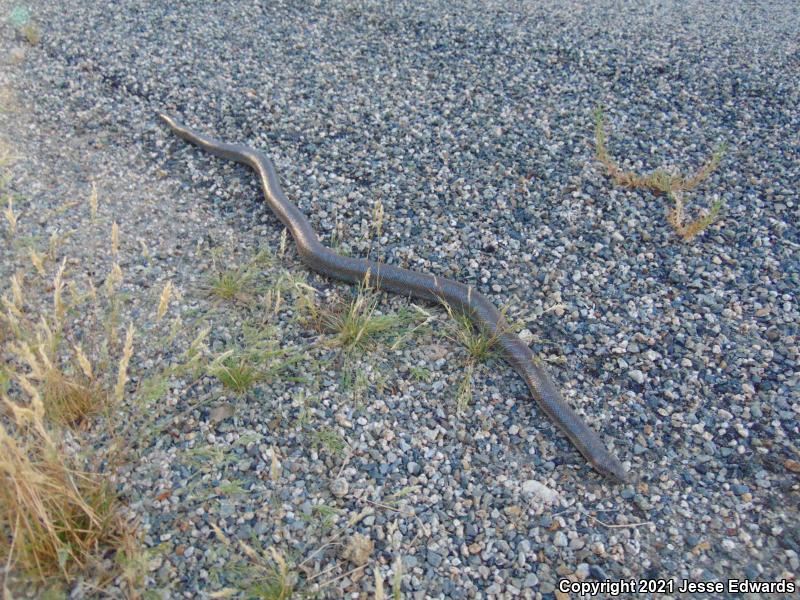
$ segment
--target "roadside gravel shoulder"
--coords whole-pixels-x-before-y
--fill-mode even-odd
[[[259,572],[237,542],[281,551],[306,589],[331,597],[373,593],[376,569],[389,589],[399,560],[406,597],[550,597],[559,579],[592,580],[638,578],[794,580],[800,570],[798,419],[800,240],[796,187],[800,143],[798,17],[790,2],[745,8],[709,3],[573,3],[531,10],[526,3],[321,3],[152,3],[130,0],[112,5],[104,2],[31,3],[43,39],[29,46],[6,23],[0,31],[0,139],[17,158],[5,168],[20,220],[15,238],[2,237],[0,282],[22,268],[27,244],[45,249],[55,235],[69,276],[101,283],[111,267],[111,223],[119,225],[125,313],[138,329],[129,403],[143,384],[181,361],[191,340],[206,326],[208,359],[247,343],[248,325],[302,357],[298,367],[235,395],[212,376],[170,379],[132,444],[136,458],[116,476],[119,489],[139,518],[150,557],[148,584],[168,597],[244,588]],[[167,110],[221,139],[248,143],[270,153],[287,192],[326,240],[357,256],[373,251],[382,260],[472,283],[522,324],[573,406],[607,437],[638,479],[626,486],[600,481],[531,400],[522,381],[502,362],[480,366],[472,374],[472,403],[458,414],[456,394],[465,377],[465,352],[440,332],[444,311],[426,305],[438,324],[395,348],[383,339],[355,358],[328,347],[299,318],[296,288],[284,287],[281,307],[266,315],[263,295],[283,281],[304,280],[325,300],[351,291],[305,271],[291,247],[280,255],[281,225],[268,211],[250,170],[200,153],[158,124],[154,110]],[[714,176],[691,198],[693,211],[724,200],[723,217],[690,245],[680,242],[665,220],[665,205],[647,192],[615,189],[592,155],[592,110],[599,103],[607,109],[610,151],[629,168],[645,172],[665,165],[689,171],[725,140],[731,148]],[[217,269],[251,265],[261,249],[271,258],[256,264],[257,301],[230,305],[216,302],[203,289]],[[170,347],[151,320],[167,280],[179,291],[170,306],[169,323],[181,315],[181,329]],[[382,236],[369,243],[370,216],[378,199],[386,211]],[[411,306],[404,298],[385,297],[377,310],[395,315]],[[373,544],[362,563],[356,533]],[[94,184],[99,214],[92,220],[89,203]],[[103,443],[100,427],[87,443]]]

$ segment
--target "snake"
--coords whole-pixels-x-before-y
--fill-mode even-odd
[[[342,255],[323,245],[305,214],[289,200],[282,189],[273,163],[267,155],[246,145],[222,142],[182,124],[166,113],[158,111],[157,115],[177,136],[213,155],[249,166],[257,173],[266,200],[272,211],[288,230],[294,241],[301,261],[312,270],[330,278],[352,283],[361,283],[367,278],[377,289],[436,303],[444,303],[465,315],[496,343],[502,356],[524,380],[538,405],[598,473],[616,482],[628,481],[628,473],[618,458],[610,452],[598,434],[588,426],[562,396],[553,380],[540,361],[522,339],[512,332],[502,313],[483,295],[470,286],[454,280],[367,259]]]

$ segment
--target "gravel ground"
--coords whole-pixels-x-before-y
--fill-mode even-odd
[[[800,571],[798,418],[800,242],[796,186],[800,173],[800,15],[795,2],[561,2],[543,6],[520,2],[172,2],[64,0],[29,4],[42,40],[28,45],[7,20],[15,4],[2,1],[0,138],[15,152],[8,188],[19,197],[19,240],[62,236],[72,275],[104,276],[110,264],[108,240],[111,220],[119,222],[128,311],[140,326],[140,342],[133,385],[179,359],[178,351],[154,345],[160,330],[146,323],[167,278],[182,292],[170,310],[184,319],[187,341],[202,323],[210,324],[209,351],[217,353],[243,338],[243,324],[261,319],[258,307],[216,306],[200,290],[214,264],[245,264],[263,247],[276,254],[281,233],[248,169],[207,156],[174,137],[153,116],[163,108],[197,128],[268,151],[288,192],[328,242],[337,234],[341,251],[364,255],[373,207],[380,199],[387,215],[373,257],[471,283],[525,324],[569,401],[605,436],[638,479],[629,486],[601,481],[533,403],[521,379],[504,363],[489,364],[473,374],[472,404],[457,415],[455,392],[465,375],[464,349],[433,330],[397,347],[379,342],[355,359],[315,343],[290,303],[271,317],[275,340],[304,354],[305,381],[280,376],[237,397],[208,377],[193,386],[172,380],[153,412],[156,426],[141,429],[136,459],[119,476],[120,489],[138,516],[151,555],[148,586],[165,597],[193,597],[238,587],[249,575],[236,540],[280,550],[302,573],[300,588],[328,597],[373,596],[377,568],[389,589],[399,556],[405,597],[551,597],[559,579],[594,580],[640,578],[794,580]],[[593,108],[605,106],[611,153],[633,170],[694,169],[723,141],[730,146],[718,170],[690,199],[693,211],[724,200],[723,216],[691,244],[681,242],[666,222],[664,201],[647,192],[616,189],[593,158]],[[261,280],[306,273],[291,248],[282,259],[258,269]],[[311,274],[307,281],[325,295],[348,290]],[[85,202],[94,180],[101,203],[93,222]],[[399,311],[409,302],[386,297],[380,311]],[[3,280],[19,265],[3,257],[0,270]],[[341,375],[350,369],[360,376],[356,389]],[[366,539],[366,559],[353,546]]]

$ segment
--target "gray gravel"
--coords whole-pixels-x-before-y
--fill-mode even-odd
[[[315,345],[305,359],[321,367],[314,385],[279,377],[238,398],[207,377],[194,386],[174,380],[155,411],[160,432],[138,440],[137,460],[119,475],[120,489],[140,519],[150,556],[149,586],[167,597],[191,597],[240,586],[234,567],[246,560],[238,546],[225,544],[213,529],[257,547],[274,546],[303,570],[299,587],[334,579],[320,593],[332,597],[373,593],[376,567],[388,589],[399,556],[406,597],[549,597],[560,579],[674,578],[695,580],[794,579],[800,571],[798,291],[800,263],[796,185],[800,174],[800,15],[795,2],[565,2],[552,7],[506,2],[177,2],[31,2],[43,39],[33,47],[2,24],[0,136],[21,158],[11,166],[9,189],[21,197],[19,235],[45,239],[54,231],[73,233],[64,246],[74,273],[105,274],[110,220],[119,221],[129,312],[140,321],[144,339],[159,332],[145,324],[167,278],[183,293],[171,310],[182,314],[190,340],[197,313],[213,326],[208,345],[217,353],[241,337],[241,324],[257,318],[256,309],[216,307],[198,290],[211,268],[211,248],[218,248],[220,262],[243,265],[261,247],[277,251],[281,230],[247,169],[205,155],[174,137],[153,116],[164,108],[197,128],[269,151],[287,191],[327,241],[339,230],[342,251],[364,255],[374,202],[381,200],[387,217],[373,257],[470,282],[523,322],[569,400],[609,441],[639,480],[619,487],[600,480],[532,402],[522,381],[503,363],[475,370],[470,410],[457,415],[455,392],[464,376],[464,350],[430,333],[394,350],[380,343],[355,362],[367,383],[357,399],[343,383],[338,353]],[[690,172],[723,141],[730,147],[717,172],[689,199],[693,210],[724,200],[723,217],[690,245],[680,242],[666,222],[664,202],[647,192],[615,188],[592,157],[593,108],[602,103],[607,113],[610,151],[638,172],[668,166]],[[276,336],[285,347],[305,348],[314,335],[294,319],[290,305],[275,318]],[[135,357],[139,380],[179,356],[166,349]],[[68,200],[86,198],[93,180],[100,193],[99,222],[89,225],[85,203],[51,214]],[[261,275],[305,272],[292,249]],[[365,570],[353,540],[373,542]],[[341,450],[317,442],[321,430],[346,443]],[[396,311],[408,301],[387,297],[380,310]],[[309,283],[329,294],[333,285],[310,274]],[[429,381],[411,377],[411,367],[429,369]],[[1,259],[2,280],[17,266]],[[6,16],[14,3],[0,2]]]

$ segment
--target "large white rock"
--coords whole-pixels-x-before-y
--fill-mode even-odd
[[[523,492],[530,495],[542,502],[548,504],[554,504],[558,503],[560,498],[558,492],[548,487],[536,480],[528,480],[522,483]]]

